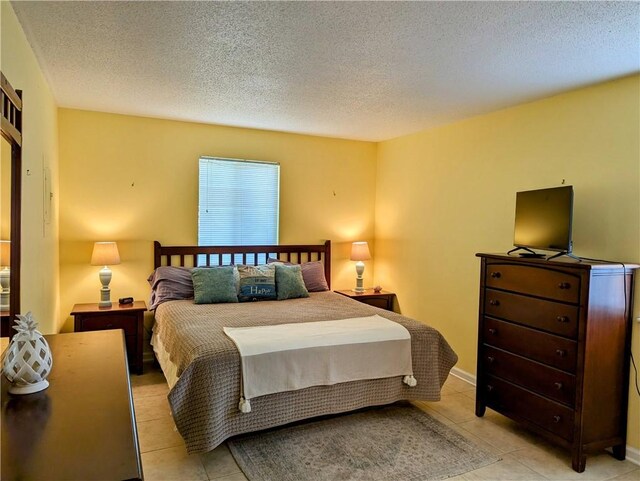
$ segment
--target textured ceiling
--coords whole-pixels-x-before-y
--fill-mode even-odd
[[[640,2],[140,2],[15,2],[11,3],[45,72],[59,105],[74,108],[368,140],[382,140],[631,73],[640,71]]]

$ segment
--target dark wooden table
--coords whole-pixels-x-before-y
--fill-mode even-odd
[[[143,371],[143,361],[144,313],[147,309],[144,301],[136,301],[131,304],[121,305],[116,303],[109,307],[101,307],[96,303],[75,304],[71,313],[74,317],[74,332],[80,332],[113,329],[122,329],[125,334],[126,346],[130,369],[140,375]]]
[[[121,330],[103,331],[62,334],[45,336],[52,350],[53,368],[49,378],[50,386],[40,393],[18,396],[7,394],[8,380],[2,375],[1,480],[36,480],[40,481],[81,480],[143,480],[143,475],[123,335]],[[1,338],[0,346],[4,352],[8,342],[8,338]]]
[[[393,312],[393,302],[395,297],[395,293],[384,290],[377,292],[370,288],[361,293],[356,292],[352,290],[336,290],[334,292],[366,304],[388,310]]]

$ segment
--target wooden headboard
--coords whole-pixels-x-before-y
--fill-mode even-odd
[[[219,266],[233,264],[257,265],[266,263],[269,257],[284,261],[298,264],[311,261],[323,261],[325,276],[330,289],[331,285],[331,241],[327,240],[324,244],[314,245],[275,245],[253,246],[162,246],[159,241],[154,241],[154,268],[162,266],[170,266],[193,267],[197,265],[204,266]]]

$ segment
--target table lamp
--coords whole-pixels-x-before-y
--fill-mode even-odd
[[[0,240],[0,310],[9,310],[10,286],[10,252],[11,242],[8,240]]]
[[[99,307],[111,307],[110,292],[109,284],[112,277],[112,270],[107,266],[120,264],[120,258],[116,242],[95,242],[91,260],[91,265],[100,265],[104,266],[99,272],[99,276],[102,286],[100,291],[101,299],[99,303]]]
[[[363,287],[363,274],[365,266],[363,261],[371,259],[371,257],[367,242],[361,241],[363,242],[353,242],[350,259],[356,261],[356,271],[357,275],[356,280],[356,286],[353,292],[360,293],[366,291]]]

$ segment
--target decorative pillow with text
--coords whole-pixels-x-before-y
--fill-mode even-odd
[[[240,278],[240,286],[238,296],[239,301],[243,302],[267,300],[273,300],[277,298],[276,284],[275,279],[275,265],[265,265],[253,266],[239,265],[237,267]]]

